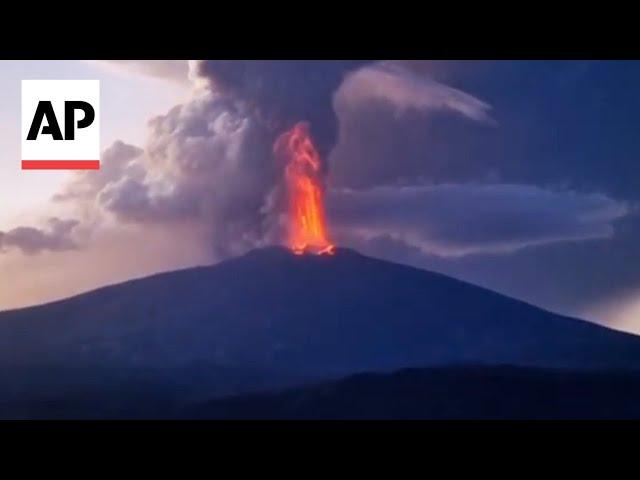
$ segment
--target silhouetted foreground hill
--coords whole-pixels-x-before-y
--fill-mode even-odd
[[[492,367],[467,366],[421,369],[408,369],[386,374],[359,374],[342,379],[271,392],[237,394],[203,401],[202,396],[191,396],[188,382],[166,381],[165,373],[150,371],[122,372],[94,371],[91,382],[79,382],[77,376],[54,372],[52,378],[39,385],[44,387],[27,395],[12,397],[5,392],[0,407],[0,419],[389,419],[404,420],[427,419],[640,419],[640,375],[636,373],[606,372],[580,372],[514,367]],[[225,377],[213,372],[208,379],[225,383]]]
[[[211,419],[486,419],[640,419],[640,375],[634,374],[559,371],[508,367],[450,367],[429,369],[409,369],[390,374],[360,374],[341,380],[273,394],[256,394],[219,399],[183,411],[180,415],[186,418]]]
[[[274,389],[284,385],[300,384],[300,380],[279,378],[266,372],[194,364],[179,368],[109,368],[77,366],[64,368],[50,367],[29,367],[0,370],[0,419],[122,419],[172,418],[181,407],[224,394]]]

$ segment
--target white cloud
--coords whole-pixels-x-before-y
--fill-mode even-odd
[[[108,68],[118,70],[125,72],[168,80],[180,83],[187,83],[189,80],[189,68],[187,60],[102,60],[91,62]]]
[[[334,96],[335,107],[337,111],[356,107],[360,104],[376,100],[385,101],[392,105],[400,112],[412,109],[422,111],[437,111],[454,113],[479,122],[492,123],[493,121],[489,115],[490,105],[464,92],[445,85],[389,62],[383,62],[364,67],[348,75]]]

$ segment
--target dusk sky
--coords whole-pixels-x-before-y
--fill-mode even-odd
[[[0,310],[37,304],[154,272],[213,263],[256,247],[278,242],[271,202],[275,164],[271,154],[273,135],[268,111],[276,111],[288,121],[308,121],[326,161],[327,204],[330,233],[338,246],[348,246],[370,255],[441,272],[557,312],[591,320],[618,329],[640,333],[640,223],[637,166],[640,153],[640,94],[634,90],[640,78],[640,62],[548,61],[259,62],[187,61],[2,61],[0,73]],[[103,168],[98,172],[28,172],[20,170],[20,80],[25,79],[68,79],[101,79]]]

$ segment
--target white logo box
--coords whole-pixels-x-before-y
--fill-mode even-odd
[[[22,169],[99,169],[100,149],[100,80],[22,80],[21,129]],[[74,101],[88,102],[93,108],[95,115],[93,122],[85,128],[77,128],[78,121],[82,121],[84,113],[80,110],[75,111],[74,139],[55,140],[51,134],[42,133],[42,129],[48,125],[47,117],[43,118],[36,140],[28,140],[27,136],[32,125],[40,101],[51,101],[60,130],[65,134],[65,102]]]

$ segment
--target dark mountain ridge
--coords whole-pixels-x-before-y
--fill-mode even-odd
[[[394,420],[525,419],[640,419],[640,375],[636,373],[571,371],[500,366],[490,367],[458,366],[423,369],[408,369],[388,374],[358,374],[344,379],[272,393],[262,393],[232,396],[182,408],[176,415],[182,418],[201,419],[283,419],[306,420]]]

